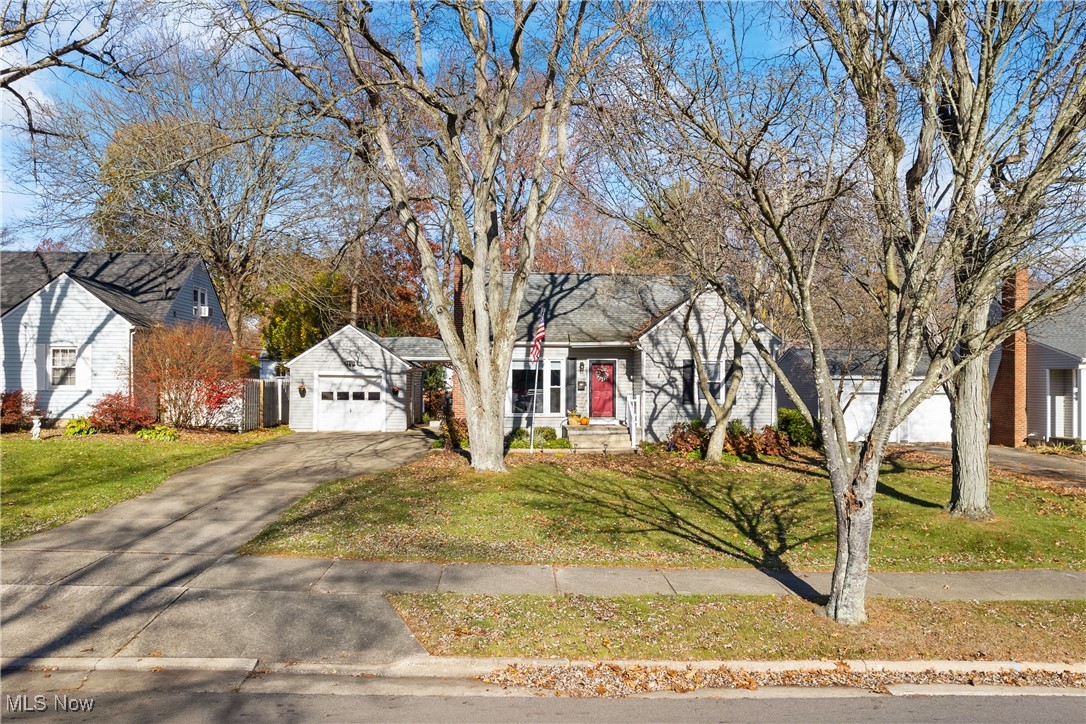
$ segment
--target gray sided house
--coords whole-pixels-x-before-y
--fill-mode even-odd
[[[1067,309],[1030,326],[1027,330],[1026,406],[1026,437],[1031,440],[1069,441],[1086,439],[1086,307],[1085,297]]]
[[[0,252],[0,349],[2,353],[2,390],[20,389],[37,397],[37,407],[52,419],[64,419],[86,415],[97,400],[109,393],[130,391],[128,372],[134,335],[155,325],[194,322],[209,323],[226,330],[226,322],[205,264],[199,256],[172,254],[41,252]]]
[[[384,338],[348,325],[285,364],[290,369],[290,428],[297,431],[402,431],[421,420],[423,411],[423,368],[414,361],[401,356],[444,359],[444,349],[439,340],[420,338]]]
[[[698,419],[710,421],[711,413],[695,377],[692,354],[683,333],[690,281],[681,277],[647,275],[531,273],[520,314],[505,409],[506,430],[527,426],[534,405],[536,424],[554,427],[561,435],[569,410],[589,418],[591,425],[605,426],[628,435],[630,443],[640,439],[665,440],[673,424]],[[704,292],[698,299],[690,318],[694,337],[708,368],[713,388],[721,397],[732,351],[731,332],[736,324],[715,292]],[[756,428],[776,423],[776,399],[773,375],[750,344],[742,358],[746,373],[731,417]],[[530,361],[532,339],[540,318],[545,319],[546,335],[538,368]],[[766,328],[761,330],[764,343],[775,349],[778,340]]]

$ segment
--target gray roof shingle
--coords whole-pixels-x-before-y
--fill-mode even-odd
[[[164,321],[179,291],[197,265],[202,264],[201,257],[191,254],[150,254],[127,252],[0,252],[0,314],[5,314],[64,272],[118,313],[136,325],[149,326]]]
[[[448,356],[444,345],[441,339],[424,337],[380,337],[376,340],[397,356],[407,361],[426,360],[447,360]]]
[[[1086,359],[1086,295],[1059,313],[1050,316],[1028,327],[1027,336],[1034,341],[1064,352],[1080,359]]]
[[[691,282],[686,278],[677,276],[613,274],[533,273],[528,276],[527,288],[518,321],[517,338],[521,342],[531,340],[541,313],[545,313],[547,341],[553,343],[632,342],[654,322],[684,301]],[[506,287],[511,284],[511,275],[506,275]]]

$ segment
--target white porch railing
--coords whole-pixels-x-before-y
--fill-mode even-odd
[[[631,446],[636,449],[642,437],[642,412],[641,397],[637,395],[628,395],[626,398],[626,420],[627,426],[631,439]]]

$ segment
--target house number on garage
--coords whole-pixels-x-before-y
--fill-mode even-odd
[[[345,359],[343,362],[345,366],[350,369],[356,368],[358,364],[356,360]]]

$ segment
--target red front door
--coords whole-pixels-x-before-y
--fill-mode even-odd
[[[594,417],[614,417],[614,380],[615,366],[613,362],[592,362],[590,368],[590,405],[589,416]]]

